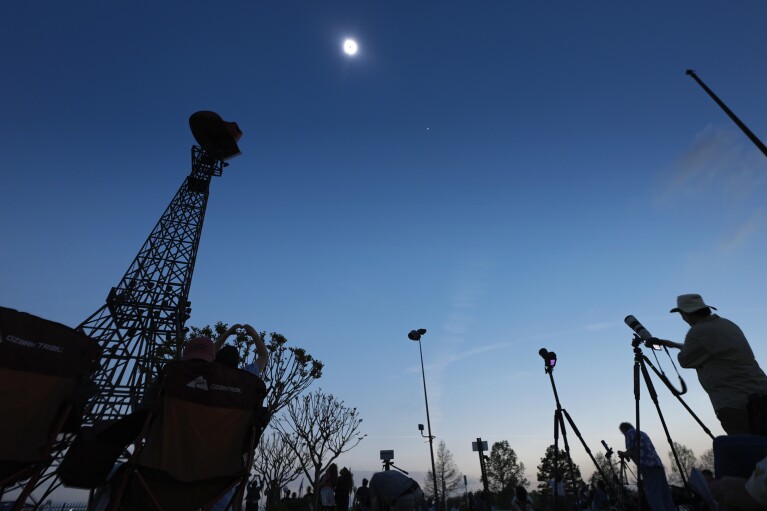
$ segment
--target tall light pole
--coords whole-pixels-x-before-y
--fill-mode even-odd
[[[424,364],[421,343],[421,336],[426,333],[426,329],[419,329],[417,330],[411,330],[408,335],[408,338],[413,341],[417,341],[419,345],[420,358],[421,362],[423,384],[426,412],[427,417],[428,437],[430,448],[433,482],[435,501],[435,509],[437,506],[438,501],[439,503],[437,481],[433,447],[433,441],[434,437],[431,431],[427,392],[426,388]],[[419,423],[419,429],[421,432],[422,437],[423,435],[423,425]]]

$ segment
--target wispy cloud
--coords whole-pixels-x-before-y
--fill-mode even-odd
[[[696,135],[691,145],[668,170],[663,177],[664,182],[657,200],[661,205],[681,197],[693,197],[715,188],[719,189],[736,199],[741,199],[750,195],[757,186],[767,183],[767,163],[759,152],[743,140],[743,135],[736,131],[708,126]]]
[[[479,346],[475,346],[468,350],[446,354],[435,362],[427,366],[431,370],[445,370],[452,364],[466,359],[487,353],[504,349],[512,345],[512,342],[500,342],[497,343]]]
[[[737,250],[747,243],[746,242],[767,225],[766,218],[763,210],[757,209],[754,214],[732,232],[730,236],[722,241],[719,249],[725,252],[732,252]]]
[[[451,365],[467,358],[503,348],[507,343],[498,343],[479,346],[473,344],[470,349],[465,349],[466,338],[475,320],[476,310],[487,290],[488,275],[494,265],[485,260],[467,261],[458,274],[453,292],[450,298],[450,307],[439,334],[441,340],[440,349],[436,356],[432,353],[427,368],[429,395],[433,397],[432,416],[438,420],[441,415],[441,399],[443,388],[443,383],[448,375],[448,370]]]

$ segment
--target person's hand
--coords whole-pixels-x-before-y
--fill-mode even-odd
[[[236,333],[237,331],[238,330],[242,328],[242,325],[237,323],[229,327],[228,331],[231,335],[231,333]]]

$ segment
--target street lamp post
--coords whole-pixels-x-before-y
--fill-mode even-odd
[[[421,336],[426,333],[426,329],[419,329],[417,330],[411,330],[408,335],[409,340],[418,341],[420,355],[425,403],[427,419],[428,437],[430,448],[435,504],[435,509],[439,501],[437,481],[433,447],[433,441],[434,437],[431,431],[427,392],[426,388],[424,364],[421,343]],[[423,425],[419,423],[419,429],[421,432],[422,437],[423,435]]]

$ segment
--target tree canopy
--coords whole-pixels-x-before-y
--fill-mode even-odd
[[[538,467],[537,479],[539,483],[537,488],[545,499],[551,495],[549,481],[554,479],[554,468],[556,467],[559,480],[563,481],[566,491],[571,494],[576,494],[577,489],[583,483],[581,473],[577,464],[572,461],[572,476],[566,450],[556,450],[554,445],[550,445],[547,449]],[[556,465],[554,461],[556,455]]]
[[[506,491],[510,488],[513,490],[518,486],[529,486],[529,481],[524,477],[525,469],[524,464],[518,461],[517,455],[510,445],[508,441],[504,440],[492,445],[486,468],[487,469],[488,481],[490,490],[494,492],[499,493]]]
[[[692,468],[697,466],[697,459],[693,451],[689,448],[676,442],[672,442],[682,466],[685,478],[688,476]],[[670,461],[670,475],[669,480],[672,484],[681,485],[683,484],[683,479],[681,475],[672,451],[669,450],[668,454]]]

